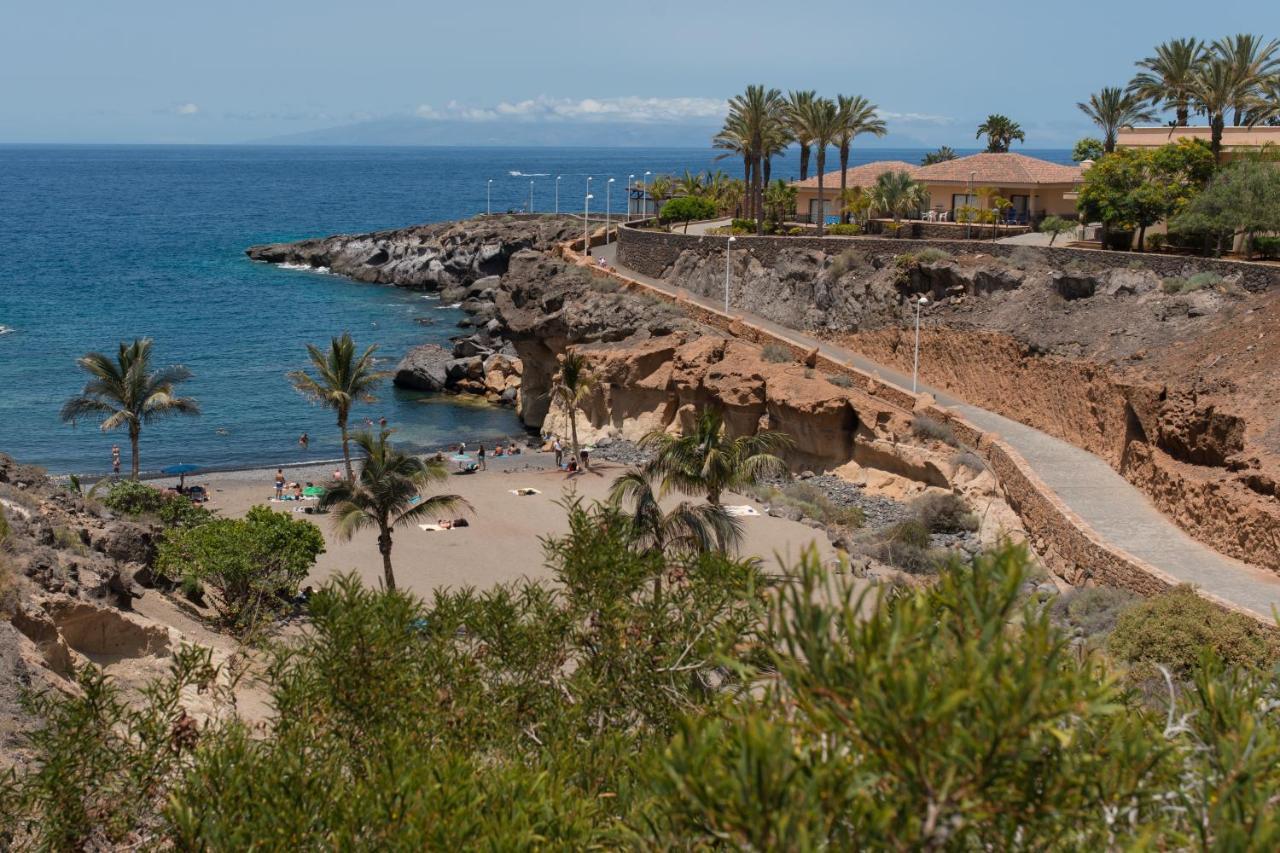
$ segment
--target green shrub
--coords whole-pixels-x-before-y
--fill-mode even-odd
[[[930,545],[930,530],[921,522],[917,520],[907,520],[894,525],[886,532],[885,540],[895,544],[923,548]]]
[[[215,606],[226,625],[241,633],[251,632],[287,606],[287,599],[297,595],[299,585],[324,550],[324,541],[319,529],[309,521],[297,520],[263,506],[252,507],[244,519],[215,519],[199,526],[169,534],[159,545],[155,568],[158,575],[172,579],[192,578],[212,588],[216,594]]]
[[[757,225],[755,219],[737,218],[731,219],[731,228],[736,230],[741,229],[741,233],[755,233]]]
[[[1199,661],[1203,650],[1208,648],[1230,666],[1268,667],[1280,660],[1280,640],[1246,615],[1226,611],[1199,595],[1189,586],[1184,585],[1133,605],[1120,613],[1108,643],[1108,650],[1119,659],[1138,666],[1140,671],[1150,673],[1156,665],[1167,666],[1176,677],[1187,678]]]
[[[863,229],[861,225],[856,223],[835,223],[825,227],[825,234],[829,236],[857,236],[863,234]]]
[[[1110,633],[1113,629],[1120,614],[1134,603],[1137,598],[1132,592],[1109,587],[1097,586],[1074,588],[1060,595],[1054,600],[1052,612],[1056,620],[1080,631],[1085,638],[1094,639]]]
[[[860,528],[865,522],[865,515],[859,507],[837,505],[819,488],[807,482],[801,481],[786,486],[777,493],[771,503],[779,503],[800,509],[807,517],[828,525],[834,525],[852,529]]]
[[[163,492],[143,483],[131,480],[120,480],[111,485],[102,502],[108,509],[135,518],[150,517],[158,520],[168,528],[193,527],[205,523],[213,517],[211,512],[203,507],[192,503],[189,499],[181,495]]]
[[[789,229],[786,233],[790,236],[802,236],[807,234],[808,232],[805,228],[796,226]]]
[[[862,262],[862,256],[852,249],[848,249],[831,259],[827,269],[828,276],[832,281],[837,280],[849,272],[858,268]]]
[[[958,446],[958,442],[950,426],[925,415],[914,415],[910,423],[913,434],[918,438],[937,441],[953,446]]]
[[[953,493],[934,493],[924,494],[914,502],[913,509],[922,526],[933,533],[952,533],[978,530],[979,520],[967,504],[960,496]]]
[[[613,293],[618,292],[621,288],[621,284],[615,279],[611,277],[601,276],[593,277],[591,284],[591,288],[594,292],[603,293]]]
[[[1224,279],[1216,273],[1206,271],[1194,274],[1189,277],[1173,277],[1165,278],[1162,282],[1162,290],[1167,294],[1191,293],[1209,287],[1217,287],[1223,285]]]
[[[938,247],[926,247],[913,254],[917,264],[936,263],[948,260],[952,257],[950,253]]]
[[[792,351],[789,347],[775,343],[768,343],[763,346],[761,352],[762,359],[768,362],[775,363],[786,363],[794,361],[795,357]]]
[[[1076,230],[1077,223],[1059,216],[1052,215],[1047,217],[1038,224],[1038,230],[1042,233],[1048,233],[1050,236],[1050,247],[1054,244],[1057,238],[1063,234]]]
[[[0,504],[0,545],[3,544],[9,535],[11,530],[5,511],[4,507]]]
[[[854,388],[854,382],[852,378],[844,374],[831,374],[827,376],[827,381],[834,385],[846,389]]]
[[[910,574],[933,574],[947,561],[946,551],[931,548],[930,531],[919,521],[914,519],[897,523],[883,532],[875,539],[859,548],[861,552],[880,561]]]
[[[663,205],[660,212],[660,222],[684,222],[686,232],[688,223],[694,220],[702,220],[714,218],[717,212],[716,205],[709,199],[698,196],[681,196],[670,200]]]
[[[1260,255],[1265,258],[1271,259],[1280,258],[1280,237],[1253,237],[1251,241],[1253,252]]]
[[[1146,236],[1146,246],[1147,250],[1155,252],[1161,252],[1167,247],[1168,241],[1168,236],[1164,233],[1154,233]]]

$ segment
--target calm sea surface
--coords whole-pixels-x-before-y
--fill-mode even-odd
[[[59,473],[107,471],[113,442],[128,450],[124,433],[102,435],[93,423],[73,428],[58,421],[58,409],[85,381],[73,362],[87,350],[113,351],[120,339],[154,337],[157,364],[185,363],[195,375],[183,390],[199,400],[204,414],[150,425],[143,432],[142,457],[146,471],[182,461],[215,467],[241,467],[333,458],[340,453],[332,415],[297,396],[285,379],[286,371],[306,365],[304,346],[349,329],[360,344],[377,343],[388,368],[413,344],[447,341],[461,315],[422,295],[321,274],[254,264],[242,252],[251,244],[452,219],[484,212],[486,181],[491,178],[494,211],[526,207],[532,180],[535,211],[552,210],[554,175],[560,175],[561,210],[581,210],[588,175],[594,176],[592,209],[601,210],[608,176],[622,189],[629,174],[670,173],[719,167],[734,175],[741,167],[731,160],[716,163],[710,149],[537,149],[185,147],[0,147],[0,450]],[[512,410],[393,390],[388,383],[377,402],[357,409],[356,419],[387,417],[402,443],[421,448],[521,433]],[[894,158],[918,161],[920,150],[857,151],[856,162]],[[793,177],[797,169],[795,155],[774,166],[774,176]],[[296,440],[305,430],[312,440],[305,455]],[[614,192],[613,210],[624,210],[623,193]],[[1048,159],[1065,160],[1067,152],[1037,152]],[[434,325],[419,325],[416,317],[431,317]]]

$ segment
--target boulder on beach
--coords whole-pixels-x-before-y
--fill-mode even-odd
[[[451,352],[436,344],[426,344],[415,347],[409,351],[397,366],[393,381],[396,386],[420,391],[440,391],[446,388],[448,377],[448,364],[454,358]]]

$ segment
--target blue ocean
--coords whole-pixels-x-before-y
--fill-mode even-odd
[[[128,447],[124,433],[102,434],[95,423],[62,424],[59,408],[85,381],[74,361],[87,350],[113,351],[122,339],[153,337],[156,364],[185,364],[195,376],[182,390],[199,401],[203,414],[147,425],[141,438],[144,471],[182,462],[221,469],[333,459],[341,453],[332,414],[300,398],[285,379],[286,372],[306,365],[305,343],[321,343],[348,329],[361,345],[376,343],[388,369],[414,344],[448,341],[461,314],[421,294],[316,273],[252,263],[243,254],[248,245],[344,232],[353,233],[470,216],[485,210],[527,210],[546,211],[553,209],[558,174],[561,210],[581,210],[588,175],[592,176],[593,210],[602,209],[608,177],[621,190],[630,176],[720,168],[737,175],[741,165],[709,149],[311,148],[200,146],[0,146],[0,450],[56,473],[98,474],[109,470],[112,444]],[[401,442],[418,449],[522,433],[513,411],[449,397],[401,392],[386,384],[377,402],[358,408],[354,420],[387,418]],[[921,150],[857,150],[856,162],[891,158],[919,160]],[[774,165],[775,177],[794,177],[798,170],[795,154]],[[625,211],[624,192],[612,192],[612,209]],[[312,438],[305,452],[297,441],[304,431]],[[1039,152],[1061,161],[1066,152]]]

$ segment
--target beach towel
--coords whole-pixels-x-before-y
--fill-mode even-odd
[[[541,494],[540,490],[532,488],[520,488],[509,490],[511,494],[519,496],[528,496]]]
[[[447,531],[453,528],[446,528],[438,524],[419,524],[418,527],[425,532]]]
[[[754,516],[761,515],[756,509],[748,505],[738,505],[736,506],[725,506],[724,509],[727,515],[735,517]]]

